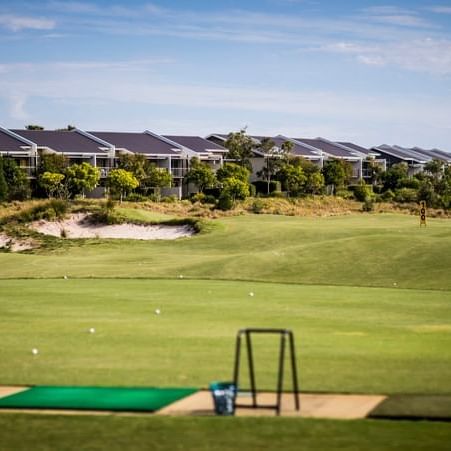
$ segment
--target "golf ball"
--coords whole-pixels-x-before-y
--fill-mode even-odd
[[[95,333],[95,328],[92,328],[92,326],[89,330],[89,331],[91,334]]]
[[[253,297],[254,295],[253,291],[252,293],[251,291],[249,294],[250,297]]]
[[[180,279],[183,279],[184,276],[181,274],[179,276]]]
[[[397,286],[397,283],[395,282],[394,281],[393,286]]]
[[[159,315],[161,313],[160,310],[161,309],[156,309],[155,312],[156,315]]]
[[[64,275],[64,279],[67,279],[68,278],[67,275]]]
[[[31,352],[32,352],[33,355],[37,355],[39,353],[38,349],[34,348],[33,348]]]

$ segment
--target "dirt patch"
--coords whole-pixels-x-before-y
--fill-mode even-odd
[[[194,231],[192,227],[187,225],[179,225],[175,226],[163,225],[140,225],[127,223],[114,225],[94,224],[89,220],[89,216],[83,213],[72,214],[68,219],[57,221],[46,221],[42,220],[33,222],[30,227],[36,231],[43,234],[74,239],[79,238],[102,238],[125,239],[150,240],[171,240],[183,237],[188,237],[193,235]]]

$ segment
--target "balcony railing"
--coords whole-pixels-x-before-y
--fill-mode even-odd
[[[171,173],[173,177],[178,177],[176,178],[184,177],[188,171],[188,169],[184,168],[171,168]]]

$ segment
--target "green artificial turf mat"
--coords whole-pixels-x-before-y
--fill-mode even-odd
[[[451,420],[451,396],[441,395],[393,395],[386,399],[373,410],[368,417],[372,418],[417,419],[424,419]]]
[[[126,411],[156,411],[180,399],[195,393],[198,389],[186,388],[137,388],[81,387],[38,386],[22,392],[0,399],[0,407],[9,408],[64,409],[99,410]]]

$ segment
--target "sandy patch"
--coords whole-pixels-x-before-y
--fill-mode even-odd
[[[0,233],[0,248],[4,248],[8,249],[12,252],[18,252],[32,249],[36,247],[36,243],[31,239],[27,239],[19,240],[21,239],[12,238],[5,234]]]
[[[158,225],[152,225],[150,226],[131,224],[103,225],[99,224],[92,224],[86,214],[80,213],[75,214],[64,220],[51,222],[42,220],[31,223],[31,228],[40,233],[60,237],[64,237],[73,239],[80,238],[102,238],[125,239],[152,240],[171,240],[183,237],[193,236],[194,232],[191,226],[185,225],[178,226]]]

